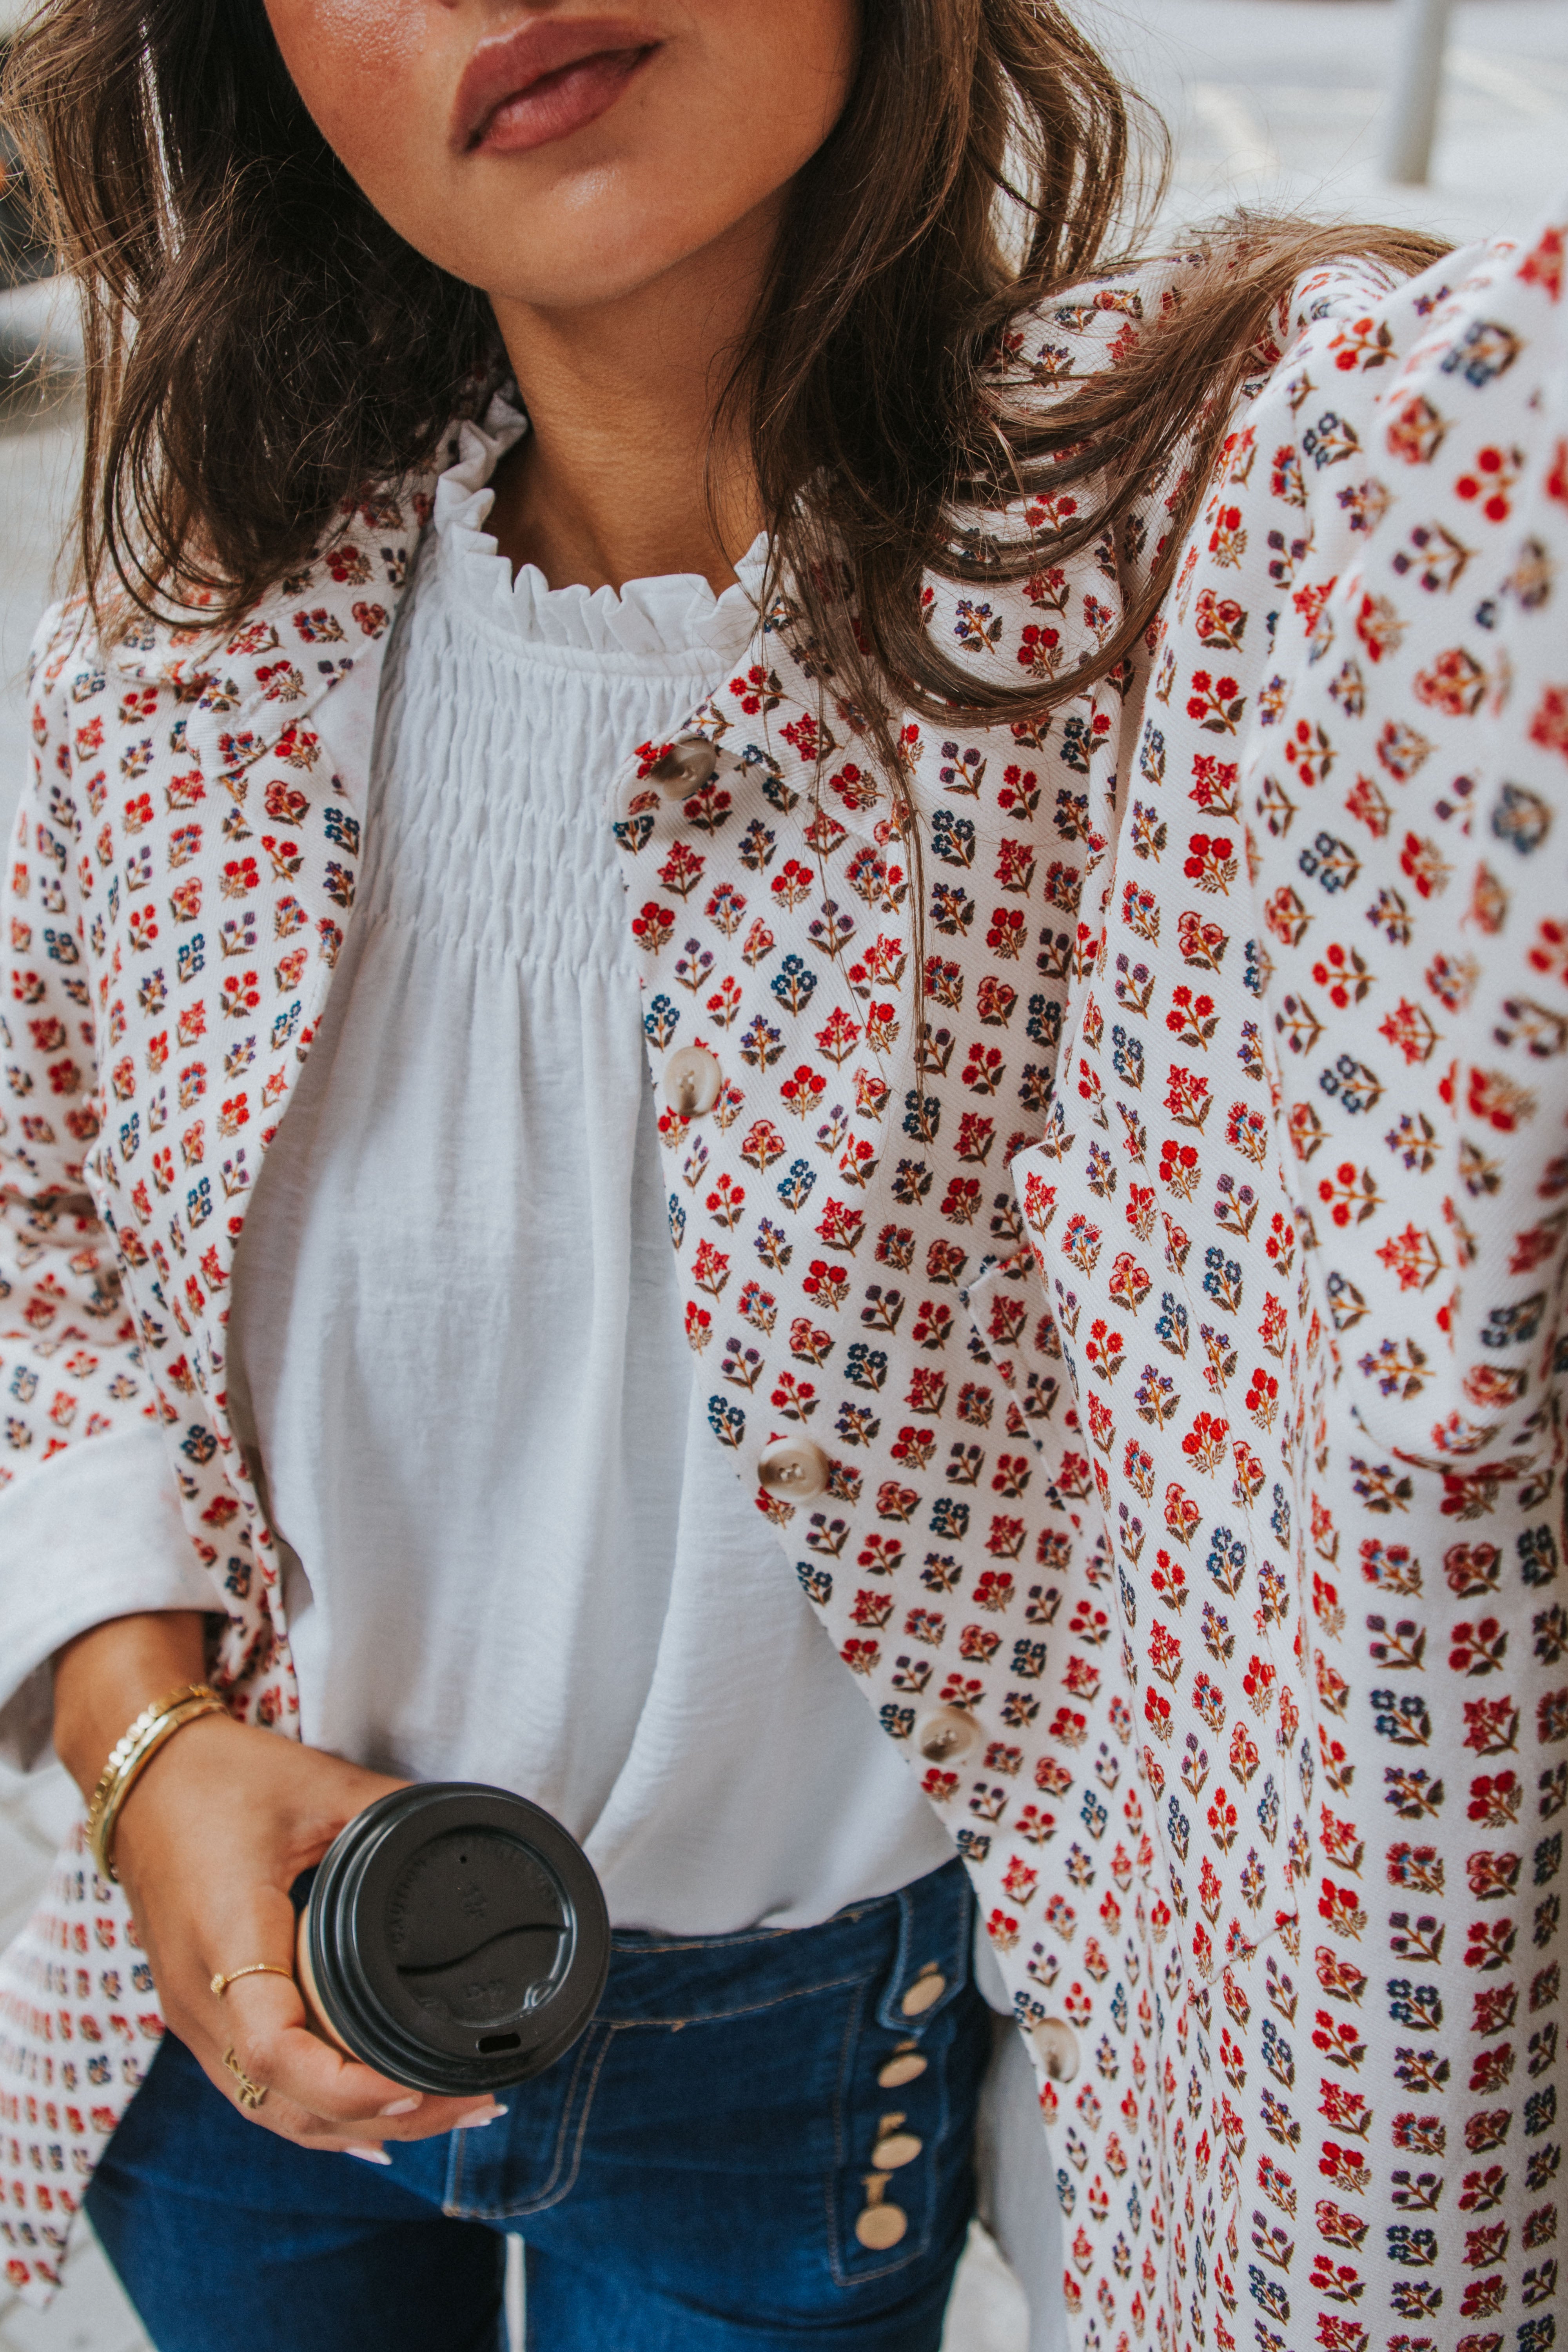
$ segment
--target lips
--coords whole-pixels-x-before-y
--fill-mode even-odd
[[[626,18],[561,19],[553,16],[525,21],[505,35],[480,43],[463,75],[453,108],[452,143],[464,152],[514,152],[563,138],[608,110],[660,43],[657,33]]]

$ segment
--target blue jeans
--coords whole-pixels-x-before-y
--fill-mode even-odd
[[[502,2352],[504,2232],[525,2238],[529,2352],[761,2352],[808,2344],[817,2352],[937,2352],[952,2274],[973,2205],[971,2142],[991,2028],[968,1966],[973,1903],[958,1863],[813,1928],[689,1939],[617,1932],[605,1999],[590,2030],[552,2070],[506,2096],[507,2118],[477,2132],[389,2146],[390,2168],[299,2147],[249,2125],[168,2036],[88,2191],[88,2212],[159,2352]],[[876,2202],[899,2206],[909,2226],[894,2247],[863,2244],[856,2221]],[[917,2078],[889,2089],[877,2079],[902,2043],[928,2061]],[[881,2171],[871,2161],[879,2136],[918,2140],[912,2161]],[[945,1985],[938,2000],[906,2015],[902,2000],[932,1967]]]

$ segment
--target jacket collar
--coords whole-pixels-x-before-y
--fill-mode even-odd
[[[301,730],[328,693],[370,653],[379,662],[432,502],[433,474],[428,471],[353,509],[303,572],[288,576],[249,611],[233,634],[203,628],[197,621],[136,619],[108,651],[106,665],[121,678],[170,689],[188,709],[183,729],[194,758],[208,774],[234,774],[273,749],[290,730]]]

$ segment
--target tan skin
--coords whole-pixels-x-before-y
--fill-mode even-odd
[[[513,0],[266,0],[280,51],[314,120],[366,195],[411,245],[489,295],[533,427],[502,468],[489,527],[511,563],[536,562],[552,585],[606,586],[668,572],[699,572],[722,589],[762,520],[742,447],[712,433],[713,403],[763,285],[789,183],[826,137],[846,101],[856,58],[856,0],[591,0],[525,6]],[[420,2096],[349,2059],[310,2032],[295,1986],[274,1974],[244,1979],[219,1999],[211,1977],[255,1960],[292,1961],[291,1883],[352,1817],[397,1781],[276,1735],[215,1716],[184,1727],[155,1756],[122,1808],[114,1849],[169,2024],[230,2099],[226,2048],[269,2094],[254,2120],[298,2144],[377,2156],[385,2139],[423,2137],[492,2118],[495,2104]],[[55,1661],[56,1747],[85,1795],[110,1748],[140,1709],[206,1670],[202,1617],[174,1612],[111,1620],[72,1642]],[[514,110],[508,75],[527,84]]]

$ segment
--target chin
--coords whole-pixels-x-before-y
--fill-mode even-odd
[[[553,267],[547,272],[533,271],[482,288],[494,303],[547,314],[584,311],[632,300],[673,266],[673,259],[642,266],[623,258],[616,264],[606,263],[601,268]]]
[[[546,311],[567,311],[628,300],[731,232],[735,225],[726,219],[665,225],[630,193],[605,204],[564,208],[564,214],[531,210],[523,229],[515,220],[481,252],[470,233],[461,253],[438,257],[452,273],[482,289],[493,300]]]

